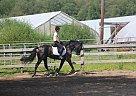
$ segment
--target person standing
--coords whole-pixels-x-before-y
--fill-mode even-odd
[[[62,59],[63,59],[63,58],[62,54],[64,49],[63,45],[60,44],[59,34],[60,28],[61,27],[57,26],[55,28],[55,33],[54,31],[53,37],[54,45],[60,50],[59,53],[60,54],[59,58]]]

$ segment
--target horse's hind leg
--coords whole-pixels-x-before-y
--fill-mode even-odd
[[[71,61],[71,59],[68,59],[67,61],[69,64],[71,68],[72,69],[70,73],[74,73],[75,71],[74,67]]]
[[[32,76],[33,78],[36,74],[36,71],[42,60],[43,59],[38,59],[37,63],[35,65],[34,74]]]
[[[61,60],[59,68],[57,68],[55,72],[58,73],[59,73],[59,72],[61,69],[65,61],[66,60]]]
[[[47,63],[47,58],[48,57],[44,58],[44,67],[46,68],[47,72],[48,75],[49,73],[49,71]]]

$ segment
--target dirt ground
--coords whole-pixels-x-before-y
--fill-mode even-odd
[[[64,74],[56,77],[48,77],[42,74],[38,74],[36,77],[32,78],[31,76],[32,74],[27,73],[17,74],[16,76],[8,77],[0,77],[0,96],[136,96],[136,71],[121,71],[117,70],[119,71],[111,71],[83,72],[76,72],[75,74],[69,75]]]

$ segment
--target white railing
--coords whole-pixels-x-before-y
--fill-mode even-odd
[[[110,60],[101,60],[101,56],[113,56],[113,55],[119,57],[117,56],[132,55],[136,55],[136,50],[135,52],[136,46],[136,44],[102,44],[98,45],[84,45],[84,50],[89,50],[87,49],[91,50],[91,51],[89,51],[85,52],[84,61],[82,61],[86,64],[91,63],[100,63],[115,62],[113,63],[118,62],[136,62],[135,58],[129,58],[121,59],[117,58],[113,59],[112,57],[111,58]],[[30,53],[34,47],[39,46],[45,44],[49,44],[52,42],[40,42],[38,43],[24,43],[8,44],[0,44],[0,68],[18,67],[28,67],[23,65],[22,65],[19,59],[24,55],[26,55],[30,54]],[[88,60],[87,61],[86,56],[96,56],[96,58],[94,59]],[[101,52],[101,51],[102,49],[107,50],[109,51]],[[79,60],[79,63],[81,63],[83,62]],[[120,50],[122,51],[121,52],[117,51]],[[30,65],[28,65],[30,68],[31,63]],[[95,52],[92,51],[93,50],[95,50]],[[52,61],[49,62],[52,63]],[[32,63],[34,64],[36,62]],[[34,66],[34,65],[31,66],[35,67]],[[121,50],[126,50],[124,51]],[[100,51],[98,51],[99,49]],[[41,65],[43,65],[42,63]]]

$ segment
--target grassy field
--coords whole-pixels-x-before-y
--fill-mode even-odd
[[[132,70],[136,71],[136,63],[105,63],[101,64],[103,63],[98,64],[100,63],[96,63],[94,64],[85,64],[82,69],[82,70],[87,71],[96,71],[111,70]],[[134,54],[135,55],[131,55],[127,54],[129,55],[118,55],[112,56],[114,55],[98,56],[84,56],[84,60],[86,61],[91,60],[107,60],[122,59],[135,59],[136,55]],[[5,69],[0,68],[0,76],[6,76],[15,75],[16,73],[20,73],[21,71],[21,69],[19,68],[13,68]],[[61,72],[67,73],[70,72],[71,69],[69,65],[65,65],[65,63],[61,70]],[[33,73],[34,69],[35,68],[23,68],[23,72],[28,72]],[[37,71],[40,72],[44,72],[47,70],[43,67],[39,67]],[[77,56],[73,57],[72,56],[72,61],[80,61],[80,58]],[[80,70],[80,67],[82,67],[78,64],[74,64],[75,70]],[[53,59],[49,59],[48,57],[48,62],[55,62],[57,63],[61,61],[58,60],[54,61]],[[20,64],[20,61],[18,60],[16,61],[15,62],[16,64]],[[37,60],[34,60],[33,63],[36,63]],[[10,61],[6,60],[8,61],[5,61],[10,63]],[[52,70],[53,70],[53,68],[49,68]],[[13,60],[12,63],[14,63],[14,62]],[[4,62],[2,61],[0,61],[0,62]]]
[[[136,63],[109,63],[107,64],[85,64],[82,69],[84,71],[96,71],[111,70],[129,70],[136,71]],[[21,71],[21,69],[19,68],[12,68],[7,69],[0,69],[0,76],[7,76],[16,75],[16,73],[20,73]],[[61,70],[60,72],[66,73],[70,72],[71,69],[69,65],[64,65]],[[23,72],[28,72],[33,73],[34,69],[35,68],[23,68]],[[44,73],[46,71],[44,67],[39,67],[37,71],[37,72],[41,72]],[[80,66],[81,67],[79,64],[75,64],[74,66],[76,70],[80,70]],[[50,70],[52,70],[54,69],[50,67]]]

